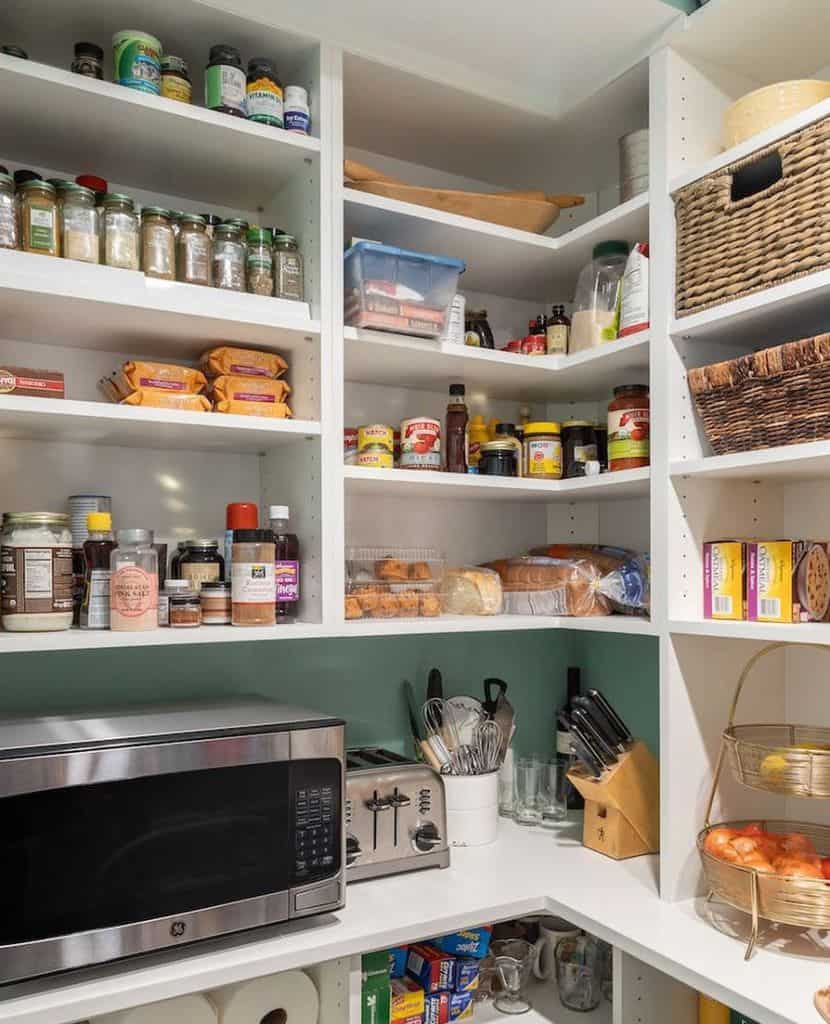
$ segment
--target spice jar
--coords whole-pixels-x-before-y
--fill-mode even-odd
[[[79,42],[74,45],[74,58],[70,66],[71,72],[103,81],[103,64],[104,56],[103,49],[96,44],[88,42]]]
[[[69,527],[69,517],[63,513],[4,513],[0,533],[0,613],[4,630],[25,632],[68,630],[73,623],[73,583],[72,536]]]
[[[206,233],[212,242],[215,236],[215,228],[222,222],[221,218],[213,214],[203,212],[199,214],[204,220],[206,227]]]
[[[184,214],[180,220],[179,233],[176,244],[177,260],[177,281],[198,285],[210,285],[210,275],[211,244],[206,229],[204,218],[196,214]]]
[[[587,464],[598,461],[598,455],[595,429],[593,424],[587,421],[579,420],[572,420],[562,423],[562,438],[564,455],[565,477],[570,478],[582,477],[587,475],[586,468]]]
[[[518,476],[518,463],[516,451],[511,441],[505,440],[495,440],[481,445],[478,469],[480,475],[491,476],[514,477]]]
[[[153,546],[153,531],[142,529],[119,530],[117,536],[118,546],[111,554],[110,603],[111,611],[111,630],[116,631],[143,631],[158,628],[158,554]]]
[[[201,613],[203,625],[218,625],[231,624],[232,618],[232,599],[231,582],[227,581],[214,580],[203,583],[200,592]]]
[[[178,561],[178,573],[181,578],[188,581],[197,592],[204,581],[223,580],[225,573],[225,566],[224,559],[219,553],[219,541],[211,539],[196,539],[188,542],[187,549]]]
[[[190,104],[192,100],[192,87],[190,79],[188,66],[185,60],[181,57],[165,54],[161,60],[161,95],[170,99]]]
[[[133,201],[128,195],[114,193],[108,193],[102,201],[101,234],[102,260],[107,266],[130,270],[139,270],[139,224]]]
[[[556,480],[562,478],[562,449],[560,423],[551,421],[549,422],[530,422],[524,425],[523,449],[525,476],[534,479]]]
[[[649,467],[650,429],[650,407],[648,385],[627,385],[614,388],[614,398],[608,406],[608,458],[610,471]]]
[[[14,180],[10,175],[0,172],[0,248],[13,249],[18,248],[18,230]]]
[[[32,179],[23,182],[19,187],[19,209],[21,244],[23,251],[54,256],[59,256],[56,192],[54,186],[40,179]]]
[[[255,294],[271,296],[274,292],[272,242],[272,236],[270,230],[262,228],[249,228],[247,235],[247,258],[246,262],[248,291]]]
[[[100,258],[98,223],[95,195],[91,189],[70,182],[65,184],[61,191],[60,215],[59,222],[62,255],[66,258],[89,263],[98,263]]]
[[[169,600],[168,618],[170,628],[191,628],[200,626],[202,622],[199,595],[193,590],[182,591],[171,593]]]
[[[303,301],[304,297],[304,280],[303,259],[298,249],[296,238],[288,234],[278,234],[274,240],[274,261],[275,295],[280,298]]]
[[[208,64],[205,71],[205,106],[209,109],[239,117],[246,117],[246,76],[242,66],[241,54],[235,47],[224,44],[211,46]]]
[[[296,85],[290,85],[285,88],[284,103],[284,126],[286,130],[306,135],[310,133],[310,111],[307,91],[304,87]]]
[[[232,625],[237,626],[260,626],[275,625],[276,586],[275,581],[275,545],[272,531],[263,529],[244,529],[235,531],[232,549]]]
[[[266,58],[256,57],[250,59],[248,65],[246,91],[246,112],[249,120],[279,128],[283,128],[283,89],[272,62]]]
[[[158,625],[161,627],[166,627],[170,625],[169,616],[170,602],[170,598],[175,595],[182,594],[191,594],[195,596],[195,592],[188,580],[180,579],[168,579],[165,583],[164,587],[159,591],[158,604]]]
[[[173,230],[171,211],[158,207],[144,207],[141,216],[141,265],[146,276],[166,280],[175,280],[176,274],[175,249],[175,238]]]
[[[247,248],[237,224],[220,224],[215,227],[212,251],[212,279],[214,287],[228,290],[246,291],[246,272]]]

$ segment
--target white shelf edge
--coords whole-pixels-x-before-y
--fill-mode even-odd
[[[602,234],[613,229],[616,223],[620,220],[635,212],[648,208],[649,204],[649,192],[645,191],[582,224],[555,238],[557,251],[567,249],[569,245],[578,243],[595,234]]]
[[[668,630],[669,634],[775,643],[804,643],[830,645],[830,623],[774,623],[739,621],[710,620],[702,619],[672,619],[668,621]]]
[[[816,477],[830,473],[830,440],[826,440],[778,447],[691,460],[672,460],[668,469],[672,478],[700,477],[705,478],[750,477],[757,472],[758,478],[771,477],[802,476],[807,479],[811,474],[811,464],[822,463],[813,470]]]

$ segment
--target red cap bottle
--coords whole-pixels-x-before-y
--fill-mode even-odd
[[[225,552],[225,566],[231,566],[232,556],[233,531],[239,529],[258,529],[258,507],[256,503],[248,502],[236,502],[227,504],[226,511]]]

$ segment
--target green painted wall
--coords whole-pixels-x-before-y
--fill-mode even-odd
[[[521,632],[368,639],[364,638],[229,644],[12,655],[4,655],[0,663],[0,713],[46,713],[74,707],[112,707],[139,702],[204,699],[254,693],[342,716],[348,723],[348,744],[377,744],[408,752],[408,727],[401,682],[408,678],[422,695],[430,667],[437,666],[444,675],[446,693],[481,695],[481,682],[487,675],[505,678],[518,716],[517,747],[523,753],[550,753],[555,710],[563,700],[566,668],[572,663],[584,667],[584,684],[604,690],[633,728],[656,752],[658,737],[658,656],[656,639],[563,631]]]

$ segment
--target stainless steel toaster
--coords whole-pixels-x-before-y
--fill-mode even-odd
[[[448,867],[450,858],[446,834],[446,811],[443,781],[430,767],[381,748],[347,749],[346,762],[346,801],[345,806],[347,882],[360,880],[431,867]]]

